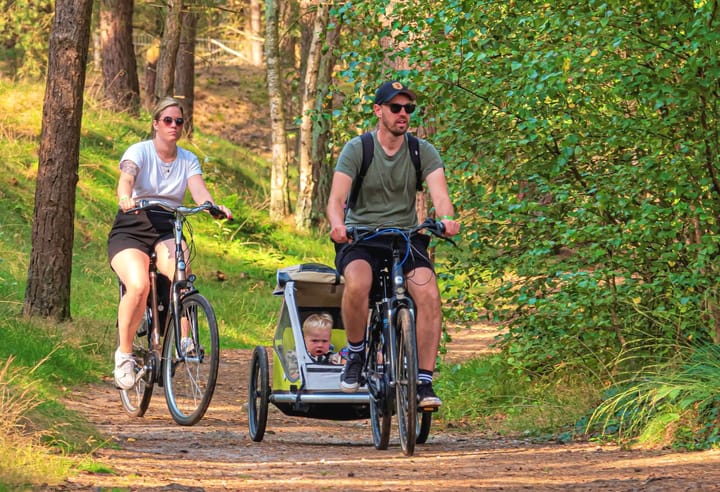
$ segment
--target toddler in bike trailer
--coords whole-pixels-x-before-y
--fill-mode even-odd
[[[308,353],[315,362],[319,363],[344,364],[344,359],[341,354],[334,352],[334,348],[331,343],[331,338],[333,323],[333,318],[331,314],[325,312],[321,313],[315,313],[308,316],[303,323],[302,328],[305,345]]]

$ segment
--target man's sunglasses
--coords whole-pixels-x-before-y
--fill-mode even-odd
[[[177,118],[173,118],[168,116],[164,116],[161,121],[163,121],[167,126],[171,126],[171,125],[174,121],[177,126],[182,126],[184,123],[184,118],[181,117]]]
[[[411,103],[405,104],[404,105],[395,103],[386,104],[390,109],[391,112],[395,114],[400,113],[401,109],[405,109],[407,114],[412,114],[415,110],[417,106]]]

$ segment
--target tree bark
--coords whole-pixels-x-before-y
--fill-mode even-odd
[[[250,53],[249,55],[250,63],[256,66],[262,65],[263,59],[262,22],[262,2],[259,0],[250,0],[249,30],[250,34],[248,38],[248,43],[250,46]]]
[[[174,96],[175,67],[180,40],[181,27],[180,23],[183,4],[183,0],[168,0],[164,29],[160,49],[155,84],[155,101],[167,96]]]
[[[266,0],[266,31],[265,48],[267,64],[267,80],[270,108],[272,143],[272,162],[270,200],[270,217],[274,220],[282,220],[290,214],[288,178],[287,145],[285,127],[284,97],[282,91],[282,72],[280,64],[279,37],[278,33],[279,9],[279,0]]]
[[[134,115],[139,114],[140,94],[137,66],[134,50],[132,36],[133,31],[132,22],[134,0],[102,0],[100,7],[101,55],[101,60],[105,97],[111,104],[111,109],[118,111],[126,111]]]
[[[320,226],[326,223],[325,209],[328,201],[334,166],[333,156],[328,150],[328,144],[332,128],[332,120],[331,116],[333,107],[330,91],[332,76],[337,57],[336,50],[339,44],[341,23],[335,22],[335,29],[326,30],[325,44],[321,58],[318,74],[315,112],[318,116],[315,122],[313,134],[311,157],[313,168],[313,180],[315,184],[315,192],[313,193],[311,222],[313,226]]]
[[[174,93],[178,98],[183,100],[185,123],[183,128],[183,132],[186,137],[192,139],[194,106],[195,57],[195,51],[196,31],[198,16],[196,12],[192,10],[187,10],[182,13],[181,32],[175,72]]]
[[[57,0],[49,42],[49,55],[39,152],[39,160],[32,231],[32,245],[23,310],[26,316],[52,317],[60,321],[70,319],[70,297],[76,187],[78,180],[80,134],[82,120],[83,98],[90,31],[92,0]]]
[[[301,230],[306,230],[310,228],[313,208],[313,197],[316,183],[313,171],[314,165],[312,152],[314,139],[313,122],[319,115],[315,113],[318,90],[318,74],[320,66],[322,44],[329,17],[329,7],[327,3],[321,3],[317,7],[311,38],[308,47],[305,66],[304,91],[302,100],[301,123],[299,138],[299,180],[298,197],[295,216],[296,226]]]

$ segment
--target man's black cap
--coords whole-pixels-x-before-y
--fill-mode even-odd
[[[397,81],[389,81],[384,83],[377,89],[375,97],[374,103],[380,105],[392,100],[397,94],[406,94],[412,101],[416,100],[416,96],[414,92],[410,90],[407,86]]]

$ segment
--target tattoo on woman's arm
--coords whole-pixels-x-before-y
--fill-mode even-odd
[[[139,167],[133,162],[129,160],[125,160],[120,163],[120,170],[123,172],[132,176],[137,176],[139,171]]]

